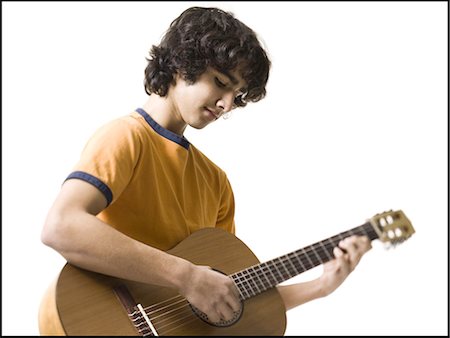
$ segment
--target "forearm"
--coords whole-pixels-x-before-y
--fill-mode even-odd
[[[321,286],[319,278],[311,281],[300,283],[293,284],[289,285],[282,285],[277,287],[278,290],[285,304],[286,310],[289,310],[295,307],[303,304],[312,300],[326,296]]]
[[[338,247],[334,248],[333,253],[336,258],[324,264],[324,271],[320,277],[316,279],[307,282],[284,286],[279,286],[278,289],[286,306],[287,310],[317,298],[325,297],[336,290],[344,281],[355,268],[359,262],[363,254],[370,250],[371,246],[369,239],[365,236],[351,236],[340,242]]]
[[[121,233],[89,213],[78,211],[68,211],[57,217],[54,212],[47,220],[43,237],[43,242],[56,250],[70,263],[86,269],[121,278],[159,285],[179,288],[182,276],[187,275],[187,271],[192,264],[183,259],[173,256],[135,240]]]

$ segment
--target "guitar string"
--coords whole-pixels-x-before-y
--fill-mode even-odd
[[[188,324],[192,322],[198,318],[191,310],[188,303],[154,317],[151,320],[156,329],[159,334],[164,335],[180,327]],[[137,327],[141,325],[145,325],[145,322],[141,322]],[[181,321],[182,322],[174,327],[172,326]],[[168,320],[175,318],[172,322]],[[163,325],[162,322],[169,322]],[[159,317],[164,317],[160,321]],[[171,316],[166,314],[171,313]],[[188,301],[184,299],[186,302]]]
[[[179,325],[178,325],[167,330],[161,332],[161,335],[167,335],[168,333],[180,328],[181,327],[189,324],[198,319],[198,317],[193,315],[191,312],[191,317],[193,317],[189,320],[185,321]]]
[[[320,242],[315,244],[320,244],[324,250],[318,255],[317,254],[317,249],[319,248],[314,248],[314,245],[310,246],[308,250],[302,250],[306,253],[307,252],[314,252],[318,258],[319,259],[319,263],[322,263],[322,258],[330,259],[330,255],[328,252],[329,248],[329,244],[323,244],[323,242]],[[284,261],[280,260],[280,262],[283,266],[285,262],[289,262],[292,260],[288,257],[289,255],[289,254],[282,257]],[[238,281],[236,284],[240,284],[244,285],[245,279],[241,282],[242,281]],[[285,269],[288,273],[289,274],[285,277],[289,277],[290,275],[289,269],[288,269],[284,266]],[[262,285],[257,282],[255,284],[258,290],[259,291],[260,291],[258,287]],[[261,279],[259,279],[261,283],[265,286]],[[334,247],[336,245],[333,243],[330,244]],[[344,237],[343,235],[337,236],[342,238]],[[165,315],[164,313],[161,315],[157,317],[160,317]],[[293,264],[291,263],[292,266],[297,270]],[[189,306],[189,302],[188,304],[184,305],[185,306]],[[168,313],[173,312],[173,310],[168,312]],[[165,319],[164,320],[170,319],[170,317]],[[280,277],[284,278],[284,275]],[[160,311],[161,309],[157,310]],[[325,253],[325,255],[322,254]]]
[[[170,332],[181,326],[186,325],[196,319],[197,315],[192,311],[189,303],[185,298],[180,295],[178,295],[156,304],[146,307],[145,311],[148,316],[186,300],[186,304],[182,305],[178,308],[172,309],[152,318],[153,325],[158,326],[157,332],[161,330],[161,329],[171,325],[176,322],[191,316],[192,318],[169,330]],[[292,262],[292,258],[289,258],[289,255],[294,255],[301,263],[302,256],[298,257],[297,252],[302,251],[304,252],[304,256],[309,257],[306,255],[313,253],[317,257],[318,261],[312,263],[318,264],[318,263],[322,264],[328,260],[332,259],[328,251],[332,251],[337,245],[339,241],[352,235],[368,235],[367,230],[362,226],[356,229],[358,230],[339,234],[326,240],[331,243],[318,242],[304,248],[277,258],[281,265],[288,274],[286,275],[281,274],[280,278],[284,279],[293,277],[291,273],[284,263],[289,262],[294,269],[294,274],[299,274],[297,267]],[[269,287],[273,287],[270,282],[268,287],[258,276],[258,278],[261,283],[260,285],[251,274],[246,276],[241,276],[245,279],[234,280],[234,281],[238,288],[242,285],[249,295],[247,286],[250,286],[250,289],[255,295],[261,292],[260,286],[265,291]],[[185,310],[189,309],[188,315],[162,326],[158,325],[165,321],[169,320],[174,317],[178,317],[178,314],[167,315],[179,309]],[[258,264],[230,276],[241,274],[253,268],[256,273],[255,267],[259,267],[262,264]],[[255,292],[250,284],[250,280],[252,280],[257,289],[258,292]],[[159,305],[169,302],[172,299],[172,303],[158,308]],[[272,263],[278,272],[279,275],[280,273],[276,263]],[[335,243],[332,239],[336,239],[337,237],[340,240]],[[152,308],[157,308],[157,310],[146,312]],[[319,248],[314,248],[315,245],[320,245]],[[161,320],[156,320],[162,317],[164,318]],[[270,273],[274,272],[269,268]],[[270,262],[275,262],[275,260],[271,260]],[[272,275],[275,277],[276,273]],[[269,282],[271,281],[267,278],[266,278]]]
[[[189,308],[184,305],[182,305],[178,307],[169,311],[158,316],[156,316],[151,319],[152,323],[156,326],[158,326],[158,331],[162,329],[164,327],[171,325],[176,322],[189,316],[193,316],[196,317],[194,313],[191,311],[187,311],[188,309]],[[169,323],[164,325],[161,324],[173,318],[177,319]],[[135,326],[139,326],[146,323],[142,322]],[[160,317],[164,317],[161,320]]]
[[[163,314],[156,315],[152,317],[152,320],[156,320],[162,317],[166,317],[159,321],[162,322],[168,319],[166,318],[170,318],[170,314],[177,311],[178,310],[188,308],[185,306],[190,304],[183,304],[168,311],[161,313]],[[182,300],[187,302],[187,300],[186,299],[182,299]],[[155,311],[153,313],[157,312],[159,311]],[[149,313],[146,314],[149,315]]]
[[[151,310],[153,308],[161,306],[161,305],[170,301],[174,301],[173,302],[163,307],[158,309],[158,311],[166,307],[168,307],[174,304],[176,304],[183,300],[185,298],[179,294],[175,296],[167,299],[161,302],[153,304],[149,306],[144,308],[147,314],[151,314],[153,312],[147,312],[147,310]],[[178,298],[180,298],[180,300],[175,300]]]
[[[179,313],[160,321],[155,322],[158,328],[158,331],[165,334],[168,332],[180,327],[186,325],[190,323],[196,319],[198,319],[197,315],[191,311],[189,307],[184,307]],[[172,325],[176,325],[175,327]]]

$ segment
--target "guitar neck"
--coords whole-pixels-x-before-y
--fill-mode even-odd
[[[239,289],[241,301],[257,295],[297,275],[329,261],[334,259],[333,250],[342,239],[353,235],[366,236],[371,240],[377,239],[379,236],[369,221],[367,223],[336,235],[303,248],[260,264],[255,265],[230,275]]]

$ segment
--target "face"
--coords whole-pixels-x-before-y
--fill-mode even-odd
[[[233,71],[228,74],[222,73],[212,68],[208,68],[197,80],[194,84],[190,84],[185,81],[179,76],[177,76],[175,85],[170,88],[169,93],[169,97],[173,104],[174,112],[175,116],[180,122],[195,128],[200,129],[215,121],[225,113],[231,111],[234,107],[234,101],[237,95],[241,94],[246,84],[237,71]]]

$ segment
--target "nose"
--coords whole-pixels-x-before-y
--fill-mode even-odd
[[[228,93],[224,93],[220,99],[216,101],[216,106],[221,109],[224,114],[232,110],[234,103],[235,96],[234,95],[232,92],[226,92]]]

